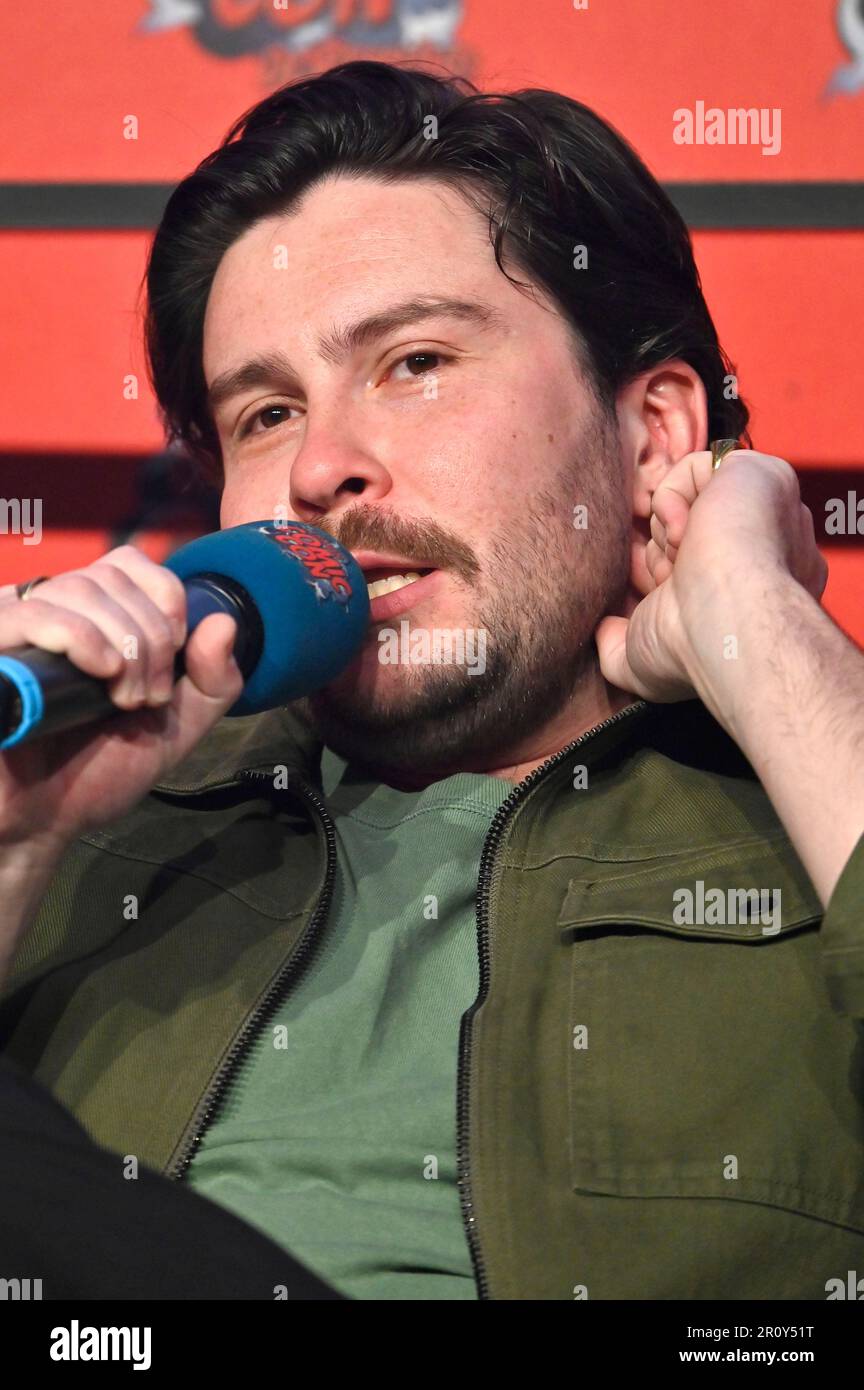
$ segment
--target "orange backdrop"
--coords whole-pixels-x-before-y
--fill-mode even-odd
[[[86,226],[73,226],[68,184],[174,184],[217,143],[236,116],[281,82],[353,56],[432,59],[490,89],[537,85],[560,89],[593,106],[629,138],[664,184],[731,184],[725,202],[715,189],[693,238],[708,301],[751,408],[754,444],[795,464],[821,535],[826,501],[851,491],[864,500],[864,383],[860,343],[864,312],[864,266],[860,186],[864,175],[864,5],[857,0],[695,0],[687,6],[673,0],[503,0],[104,0],[87,6],[8,2],[0,19],[0,85],[4,114],[0,169],[5,219],[0,217],[0,360],[3,412],[0,422],[0,497],[43,498],[43,541],[0,534],[0,584],[88,562],[109,547],[112,530],[136,510],[136,468],[163,443],[145,377],[136,302],[150,228],[107,226],[97,212]],[[782,147],[772,156],[758,147],[675,143],[673,113],[701,102],[708,108],[757,107],[781,112]],[[790,226],[774,226],[769,198],[763,224],[720,229],[745,183],[770,186],[814,181],[846,184],[853,215],[826,216],[825,189],[807,193]],[[824,545],[831,571],[825,605],[851,634],[864,643],[864,535],[848,535]],[[14,210],[23,204],[20,183],[50,185],[32,226]],[[127,400],[122,385],[131,372],[140,380],[139,398]]]

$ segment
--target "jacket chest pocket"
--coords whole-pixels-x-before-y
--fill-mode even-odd
[[[860,1023],[833,1012],[822,975],[817,916],[809,903],[789,893],[780,925],[753,920],[689,925],[673,920],[673,882],[669,878],[668,895],[642,874],[601,884],[573,881],[559,917],[562,939],[571,952],[568,1087],[571,1186],[579,1191],[634,1197],[704,1197],[761,1203],[829,1221],[864,1234],[864,1032]],[[675,885],[689,882],[676,865]]]

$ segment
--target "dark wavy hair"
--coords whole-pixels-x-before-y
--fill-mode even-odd
[[[418,177],[435,178],[456,188],[487,220],[498,268],[515,284],[528,288],[533,281],[551,294],[575,332],[589,384],[602,404],[611,411],[617,391],[641,372],[681,357],[695,369],[705,386],[709,408],[709,438],[736,437],[747,441],[748,408],[728,384],[735,374],[723,351],[701,289],[687,226],[666,194],[627,141],[588,106],[544,88],[483,94],[466,79],[371,60],[347,62],[281,87],[239,117],[218,147],[171,194],[151,247],[145,277],[148,370],[169,444],[182,446],[208,477],[217,482],[221,472],[220,443],[206,401],[203,369],[203,320],[213,278],[227,248],[261,217],[286,212],[315,181],[338,171],[361,173],[390,183]],[[574,269],[574,246],[587,247],[587,269]],[[503,267],[506,263],[528,277],[528,287]]]

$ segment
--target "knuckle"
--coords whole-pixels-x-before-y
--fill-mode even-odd
[[[94,582],[105,581],[120,585],[129,591],[136,586],[126,570],[115,564],[106,557],[102,557],[89,567],[89,573],[94,578]]]
[[[142,561],[148,564],[153,563],[145,553],[130,543],[124,543],[112,549],[96,563],[110,563],[117,567],[121,568],[125,565],[139,565]]]
[[[94,578],[82,571],[72,571],[46,582],[56,585],[55,592],[58,598],[62,592],[63,597],[91,602],[104,596],[103,590]]]
[[[163,566],[154,566],[153,587],[154,600],[168,619],[183,623],[186,618],[186,592],[184,584],[178,576]]]
[[[94,564],[109,570],[113,582],[130,595],[136,593],[143,596],[172,621],[184,621],[186,610],[186,593],[184,585],[178,576],[130,544],[116,548]]]
[[[793,498],[800,498],[800,490],[798,476],[792,465],[783,459],[771,457],[771,465],[780,483],[789,496]]]
[[[186,603],[186,590],[183,582],[178,575],[164,567],[158,567],[160,575],[164,577],[163,581],[166,587],[166,593],[171,601],[175,603],[181,611],[185,613]]]

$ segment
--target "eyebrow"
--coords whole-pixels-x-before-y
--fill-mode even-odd
[[[446,297],[420,296],[397,304],[362,319],[348,327],[335,329],[318,339],[318,352],[328,362],[338,366],[356,349],[376,341],[392,331],[436,317],[447,316],[486,329],[504,327],[504,318],[498,310],[485,302]],[[256,356],[216,377],[206,393],[208,406],[212,415],[239,393],[261,386],[273,389],[296,380],[296,374],[287,357],[278,350]]]

